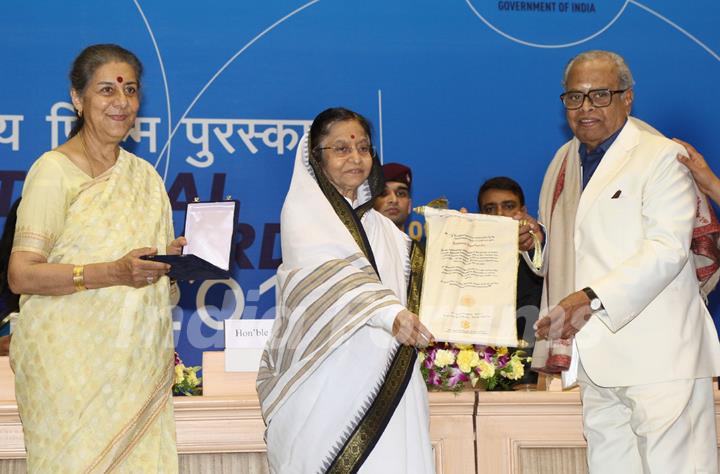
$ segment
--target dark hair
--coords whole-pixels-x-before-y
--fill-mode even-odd
[[[309,140],[310,154],[317,162],[321,162],[322,153],[317,148],[321,142],[329,133],[330,127],[338,122],[353,120],[357,121],[362,127],[367,135],[372,144],[372,128],[370,123],[366,118],[359,114],[346,108],[337,107],[335,108],[328,108],[316,116],[311,126]]]
[[[8,282],[8,271],[9,261],[14,239],[17,216],[17,210],[21,200],[19,197],[12,205],[6,217],[0,241],[0,298],[5,307],[0,309],[0,319],[7,314],[18,311],[19,305],[19,295],[12,294]]]
[[[494,177],[487,180],[480,186],[477,197],[478,208],[481,208],[481,197],[483,193],[489,190],[496,189],[510,191],[518,197],[521,206],[525,206],[525,200],[523,191],[519,184],[509,177],[499,176],[501,177]]]
[[[142,64],[135,54],[115,44],[95,44],[87,47],[77,56],[73,62],[69,75],[71,87],[80,94],[84,93],[88,83],[99,67],[111,62],[115,62],[126,63],[132,67],[136,75],[139,87],[143,68]],[[84,118],[78,114],[76,109],[77,119],[69,135],[70,138],[76,135],[82,128],[84,124]]]

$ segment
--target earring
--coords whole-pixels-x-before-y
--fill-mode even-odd
[[[82,119],[83,113],[81,109],[78,109],[77,112],[78,117]]]

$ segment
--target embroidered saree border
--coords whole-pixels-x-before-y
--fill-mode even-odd
[[[307,331],[318,323],[331,307],[345,295],[357,288],[361,288],[365,285],[375,283],[365,273],[354,273],[343,278],[334,283],[325,293],[307,306],[295,326],[286,339],[287,347],[282,362],[279,367],[280,372],[284,372],[289,368],[293,355],[297,349],[301,347],[301,343],[305,338]],[[364,296],[364,292],[354,297],[347,303],[346,307],[357,307],[358,301],[365,305],[370,305],[374,299],[379,299],[385,296],[392,296],[392,292],[388,290],[382,294],[375,292],[376,298]],[[342,309],[337,315],[338,320],[346,310]],[[324,330],[333,330],[332,326]]]
[[[356,474],[369,455],[383,433],[402,397],[412,376],[417,354],[415,347],[400,345],[397,350],[389,369],[379,391],[372,404],[334,458],[326,472],[330,474]]]
[[[138,442],[153,423],[164,407],[170,394],[173,381],[174,358],[164,372],[164,376],[154,388],[150,395],[141,408],[136,414],[126,425],[110,442],[91,465],[83,472],[87,473],[103,473],[112,472],[132,451]]]
[[[47,235],[40,233],[22,229],[18,229],[14,238],[12,251],[27,251],[40,254],[47,259],[58,236],[53,235]]]
[[[332,325],[318,332],[324,336],[315,335],[312,339],[306,339],[305,331],[319,322],[323,317],[328,308],[342,296],[354,289],[358,290],[335,317],[352,327],[351,321],[356,321],[354,315],[361,313],[366,314],[368,308],[379,309],[378,303],[383,302],[383,307],[387,297],[395,299],[390,289],[380,292],[363,290],[364,285],[378,283],[377,277],[371,268],[369,274],[362,269],[371,266],[354,267],[352,272],[341,277],[338,275],[353,266],[345,260],[331,260],[303,276],[294,287],[288,289],[289,281],[285,286],[290,294],[281,298],[289,303],[279,307],[277,317],[281,322],[274,330],[273,336],[278,341],[283,340],[282,351],[279,344],[266,348],[267,355],[264,359],[270,372],[265,371],[262,365],[259,370],[257,390],[261,400],[268,396],[283,375],[295,361],[298,349],[301,359],[307,357],[312,352],[328,344],[330,334],[336,331],[344,331],[343,326]],[[296,310],[305,301],[301,317],[293,328],[289,328],[289,314]],[[316,293],[321,286],[326,288],[322,294],[317,294],[312,301],[307,301],[311,294]],[[363,255],[359,253],[350,257],[351,262],[356,262]],[[302,274],[294,273],[293,278]]]
[[[291,391],[295,384],[305,377],[314,368],[318,361],[325,357],[332,348],[335,341],[346,334],[353,327],[350,323],[350,329],[347,328],[343,331],[338,332],[320,348],[316,351],[312,358],[307,361],[285,384],[280,392],[275,399],[263,413],[273,413],[286,395]],[[370,314],[394,303],[391,301],[384,302],[380,301],[369,307],[355,317],[354,320],[361,320],[365,318]],[[268,379],[261,388],[264,393],[270,393],[278,382],[280,376],[275,376],[274,379]],[[261,394],[261,398],[268,396]]]
[[[413,240],[412,244],[410,258],[410,276],[408,284],[407,306],[408,310],[416,314],[419,314],[421,294],[425,260],[425,250],[423,245],[419,242]]]

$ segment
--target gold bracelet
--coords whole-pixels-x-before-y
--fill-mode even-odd
[[[87,289],[84,283],[84,265],[76,265],[73,269],[73,282],[76,292],[83,291]]]

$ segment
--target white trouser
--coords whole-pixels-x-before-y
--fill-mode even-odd
[[[584,433],[588,443],[587,459],[591,474],[651,474],[718,473],[718,455],[712,382],[712,378],[694,379],[625,387],[601,387],[594,384],[581,367],[578,376],[583,407]]]

